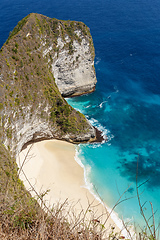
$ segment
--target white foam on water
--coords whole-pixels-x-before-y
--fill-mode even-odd
[[[133,225],[128,225],[130,233],[132,237],[131,238],[129,234],[127,231],[124,227],[123,221],[119,218],[117,213],[112,210],[114,209],[109,208],[100,198],[95,192],[94,190],[94,186],[90,181],[89,176],[91,172],[91,166],[88,165],[86,166],[85,167],[81,160],[79,156],[81,152],[80,145],[80,144],[76,147],[75,156],[75,161],[83,168],[84,172],[84,177],[85,185],[81,187],[83,187],[89,190],[89,192],[93,195],[95,199],[101,203],[107,210],[110,215],[111,218],[117,226],[121,231],[121,235],[128,239],[132,239],[135,240],[136,238]],[[126,222],[131,222],[131,219],[126,219]]]
[[[92,143],[91,145],[90,143],[90,148],[97,148],[102,147],[102,144],[100,143]]]
[[[108,102],[106,101],[104,101],[98,105],[100,106],[98,107],[102,108],[104,103]]]
[[[90,165],[88,165],[84,166],[81,159],[80,160],[79,156],[81,152],[80,145],[78,145],[76,149],[75,157],[75,161],[83,168],[84,172],[84,179],[85,185],[81,187],[84,187],[90,191],[90,192],[94,197],[96,199],[102,204],[103,204],[109,213],[111,213],[110,218],[114,221],[118,228],[122,230],[120,234],[126,237],[124,238],[131,239],[128,233],[124,228],[123,221],[119,218],[117,213],[113,211],[112,210],[112,209],[105,205],[105,203],[96,195],[94,190],[94,186],[90,180],[89,175],[90,177],[91,170],[92,170]],[[107,142],[108,146],[112,144],[110,142],[113,137],[114,139],[114,135],[110,133],[110,131],[103,126],[98,120],[93,118],[89,119],[89,115],[85,115],[86,117],[92,125],[96,127],[98,130],[102,132],[102,135],[105,140],[101,143],[88,144],[92,148],[97,148],[102,146],[102,144],[106,142],[107,139]],[[91,106],[93,105],[86,104],[86,106],[83,106],[82,110],[79,109],[74,107],[77,110],[83,113],[84,114],[85,109],[88,108],[93,108],[97,107],[102,108],[103,106],[107,101],[104,101],[99,104],[95,105]],[[135,234],[133,226],[130,227],[130,232],[132,236],[132,239],[136,239],[134,236]],[[112,94],[120,92],[119,91],[115,86],[115,92],[112,93]],[[109,95],[108,98],[109,100],[111,97],[111,95]],[[131,220],[127,221],[128,222]],[[84,108],[84,112],[83,110]]]
[[[95,65],[98,65],[101,60],[101,58],[97,57],[96,58]]]
[[[86,106],[84,106],[84,108],[88,108],[92,106],[90,105]]]

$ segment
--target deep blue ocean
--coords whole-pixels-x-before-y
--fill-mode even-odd
[[[17,0],[0,0],[0,48],[8,37],[9,32],[13,29],[17,22],[31,12],[35,12],[60,19],[82,21],[90,28],[95,48],[95,66],[97,77],[96,91],[91,94],[66,100],[73,106],[78,109],[87,116],[94,126],[98,127],[108,137],[108,141],[102,144],[94,144],[80,145],[79,150],[79,157],[87,169],[89,169],[87,177],[106,204],[112,208],[123,193],[122,202],[114,209],[118,214],[125,219],[131,219],[143,225],[143,218],[141,217],[136,194],[136,177],[137,175],[138,188],[144,211],[148,218],[151,214],[151,207],[149,202],[152,202],[155,213],[156,223],[160,222],[160,1],[158,0],[90,0]],[[138,162],[138,176],[137,173],[137,160]]]

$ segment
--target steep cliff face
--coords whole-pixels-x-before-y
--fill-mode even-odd
[[[40,33],[41,45],[40,49],[43,55],[43,58],[48,62],[48,66],[54,76],[57,85],[63,97],[70,96],[75,96],[94,91],[96,82],[96,78],[94,66],[94,50],[92,38],[89,31],[88,27],[84,24],[80,22],[66,21],[59,21],[56,19],[51,19],[36,15],[36,23],[39,28]],[[32,38],[32,31],[28,31],[25,36]]]
[[[59,36],[56,43],[57,52],[55,54],[55,48],[51,40],[48,47],[46,49],[46,44],[48,39],[44,36],[43,43],[43,57],[48,58],[48,63],[51,67],[51,70],[54,75],[56,83],[63,97],[64,96],[75,96],[94,91],[96,82],[96,79],[94,67],[94,49],[92,39],[88,28],[82,23],[70,22],[71,21],[65,22],[60,21],[57,25],[58,33]]]
[[[96,81],[94,66],[94,49],[92,39],[88,28],[82,22],[60,21],[56,19],[51,19],[39,14],[30,14],[19,22],[0,51],[0,95],[1,127],[0,129],[1,141],[12,153],[12,155],[18,155],[23,145],[29,141],[44,138],[53,138],[64,139],[70,141],[87,141],[95,139],[95,131],[83,115],[70,107],[62,96],[73,96],[93,91],[95,87]]]
[[[53,58],[52,69],[53,74],[54,72],[55,81],[63,97],[64,96],[73,96],[80,95],[86,93],[92,92],[94,90],[96,82],[96,78],[94,68],[94,55],[93,50],[89,44],[88,35],[84,36],[80,30],[76,31],[75,31],[78,36],[83,41],[79,42],[77,40],[73,40],[71,44],[72,48],[72,53],[68,55],[68,50],[64,48],[66,41],[69,45],[70,43],[70,39],[66,37],[65,36],[65,41],[60,38],[58,38],[58,43],[57,45],[59,49],[59,53],[58,58],[56,57]]]

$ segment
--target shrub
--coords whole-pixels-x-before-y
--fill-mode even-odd
[[[14,28],[12,32],[10,32],[9,37],[6,42],[8,45],[8,41],[15,35],[20,31],[27,21],[28,17],[27,15],[26,17],[22,19],[22,20],[18,22],[17,26]]]

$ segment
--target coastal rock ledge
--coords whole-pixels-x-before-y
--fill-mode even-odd
[[[12,156],[16,157],[27,142],[43,139],[49,139],[53,138],[62,139],[73,142],[92,141],[96,139],[96,135],[95,130],[87,120],[84,115],[72,108],[63,97],[70,97],[92,92],[95,88],[96,80],[94,65],[94,58],[95,56],[92,38],[88,27],[83,22],[67,21],[63,21],[49,18],[40,14],[31,13],[19,22],[18,25],[14,28],[6,42],[0,50],[0,100],[1,122],[0,130],[1,140],[0,144],[3,144],[8,149]]]

